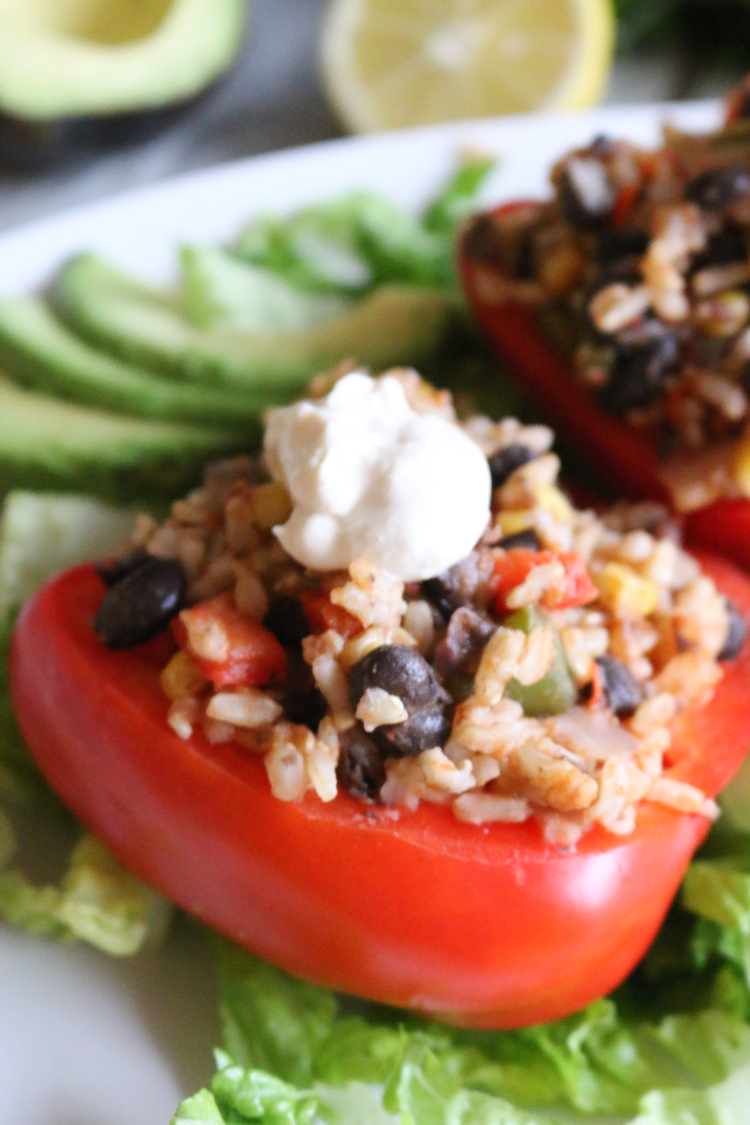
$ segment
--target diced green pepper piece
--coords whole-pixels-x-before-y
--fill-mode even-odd
[[[528,686],[521,685],[516,679],[511,681],[506,689],[506,696],[522,704],[525,716],[542,717],[564,712],[574,705],[577,695],[576,688],[568,667],[559,633],[546,615],[534,607],[525,607],[512,614],[503,624],[508,628],[519,629],[528,635],[535,627],[544,626],[552,631],[555,654],[552,666],[542,679]]]

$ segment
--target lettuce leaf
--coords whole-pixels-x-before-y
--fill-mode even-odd
[[[131,955],[147,944],[159,941],[168,927],[171,907],[167,900],[127,871],[95,837],[85,833],[74,848],[60,886],[35,886],[17,869],[13,868],[0,872],[0,913],[8,923],[32,933],[65,942],[80,939],[113,956]]]
[[[16,806],[38,806],[47,813],[52,810],[70,820],[40,775],[28,754],[13,714],[8,685],[8,654],[14,617],[25,599],[48,577],[78,562],[117,552],[131,531],[135,514],[83,496],[13,492],[6,497],[0,517],[0,799],[6,803],[0,807],[0,916],[8,923],[34,934],[66,942],[79,939],[115,956],[133,954],[147,942],[157,941],[166,930],[172,906],[125,869],[97,839],[80,831],[59,884],[36,885],[19,866],[11,866],[17,845],[13,821]]]
[[[17,610],[42,582],[75,564],[115,552],[129,538],[135,519],[135,512],[131,509],[122,509],[84,496],[50,493],[38,493],[20,490],[7,493],[0,517],[0,619]]]
[[[337,200],[314,205],[283,218],[266,215],[247,225],[234,246],[234,253],[242,260],[280,275],[298,289],[358,294],[382,283],[400,282],[443,287],[456,285],[453,257],[453,238],[459,224],[477,204],[477,194],[495,161],[481,156],[466,157],[439,195],[427,207],[423,217],[416,217],[373,192],[355,191]]]
[[[736,1087],[750,1095],[750,1027],[741,1016],[718,1007],[669,1015],[657,1020],[625,1016],[614,999],[601,1000],[575,1016],[538,1027],[509,1032],[479,1032],[443,1027],[410,1014],[353,1001],[297,980],[217,938],[224,1048],[218,1073],[200,1102],[189,1099],[178,1111],[175,1121],[188,1120],[194,1105],[220,1112],[219,1121],[302,1123],[317,1097],[317,1118],[352,1125],[376,1112],[408,1125],[521,1125],[590,1120],[592,1113],[644,1125],[741,1125],[728,1092]]]

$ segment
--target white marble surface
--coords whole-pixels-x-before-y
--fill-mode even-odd
[[[257,153],[265,152],[340,135],[340,130],[327,105],[318,76],[317,61],[318,30],[325,0],[251,0],[249,25],[244,48],[232,75],[203,103],[178,124],[149,142],[113,155],[94,158],[85,166],[37,176],[0,175],[0,229],[7,229],[37,217],[48,214],[134,186],[162,180],[175,174]],[[615,68],[606,99],[610,103],[661,101],[677,98],[714,96],[725,91],[732,80],[721,74],[697,74],[686,70],[679,57],[667,53],[620,61]]]

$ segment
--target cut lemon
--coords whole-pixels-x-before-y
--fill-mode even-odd
[[[615,24],[611,0],[330,0],[323,28],[322,63],[324,78],[331,102],[345,124],[354,131],[366,132],[453,120],[542,109],[575,109],[593,105],[600,97],[610,72]]]

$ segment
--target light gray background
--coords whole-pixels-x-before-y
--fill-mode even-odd
[[[250,6],[250,19],[243,51],[230,77],[203,103],[177,125],[146,144],[92,160],[85,166],[41,176],[0,175],[0,229],[7,229],[34,218],[137,185],[166,178],[177,173],[249,155],[333,137],[342,132],[327,106],[318,75],[317,50],[320,23],[325,0],[256,0]],[[724,92],[733,80],[726,75],[697,73],[686,69],[679,57],[666,52],[656,56],[643,56],[618,62],[607,96],[609,102],[636,102],[706,96]]]

